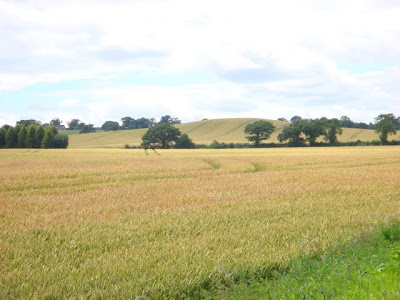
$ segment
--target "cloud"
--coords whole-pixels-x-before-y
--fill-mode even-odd
[[[355,119],[370,120],[379,112],[399,111],[398,100],[400,93],[398,84],[400,60],[400,6],[397,1],[359,0],[350,2],[341,0],[335,2],[310,0],[258,1],[210,1],[157,0],[117,1],[8,1],[0,0],[0,53],[0,102],[7,102],[12,91],[20,91],[43,83],[48,85],[75,81],[103,83],[99,86],[87,85],[83,87],[66,89],[62,88],[55,94],[44,89],[40,92],[47,99],[54,95],[53,116],[66,108],[65,117],[71,117],[75,108],[82,118],[98,124],[100,119],[119,118],[127,111],[150,116],[172,112],[189,121],[204,116],[263,116],[271,118],[296,114],[311,116],[345,113]],[[121,80],[120,76],[132,72],[170,79],[170,84],[158,84],[150,81],[143,86],[128,80]],[[213,79],[211,83],[197,82],[190,83],[174,79],[190,74],[209,74]],[[46,117],[51,116],[34,109],[41,103],[35,100],[36,105],[25,105],[30,113]],[[77,102],[66,105],[72,99]]]

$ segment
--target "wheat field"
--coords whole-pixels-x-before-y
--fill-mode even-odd
[[[37,299],[52,298],[134,298],[142,295],[152,298],[171,298],[200,297],[202,290],[222,287],[241,279],[266,277],[276,266],[284,266],[301,254],[309,255],[355,239],[359,234],[399,216],[400,202],[400,146],[370,147],[193,150],[161,150],[151,151],[118,149],[0,150],[0,299],[23,298]]]
[[[192,138],[195,143],[204,144],[210,144],[215,140],[222,142],[244,143],[248,142],[245,136],[244,129],[246,125],[260,119],[250,118],[230,118],[224,119],[205,120],[177,125],[182,133],[186,133]],[[132,130],[109,132],[99,132],[87,134],[71,135],[69,148],[123,148],[125,144],[132,145],[140,145],[142,141],[142,137],[147,129],[136,129]],[[343,128],[343,133],[339,138],[339,142],[348,142],[360,140],[365,141],[379,140],[378,135],[373,130],[349,128]],[[267,141],[278,143],[277,136],[288,123],[280,121],[270,120],[275,126],[276,130]],[[392,135],[388,139],[400,140],[400,135]]]

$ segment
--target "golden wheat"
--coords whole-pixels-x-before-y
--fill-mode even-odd
[[[231,283],[240,278],[265,276],[274,265],[284,265],[301,254],[308,255],[355,238],[360,231],[369,229],[399,215],[400,185],[400,147],[382,147],[271,149],[181,150],[160,150],[152,151],[115,149],[91,150],[0,150],[0,298],[133,298],[142,294],[154,298],[174,298],[199,295],[200,290]]]

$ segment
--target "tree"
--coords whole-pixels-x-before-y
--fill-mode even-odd
[[[326,121],[324,127],[324,136],[325,141],[329,142],[330,145],[334,144],[338,141],[337,136],[342,134],[343,131],[339,120],[335,118]]]
[[[318,137],[324,134],[324,122],[318,119],[307,119],[309,120],[304,120],[302,128],[302,130],[305,135],[307,140],[311,146],[315,144]]]
[[[101,127],[103,130],[108,131],[115,131],[120,129],[119,123],[114,121],[106,121]]]
[[[6,136],[7,130],[4,128],[0,128],[0,148],[6,145]]]
[[[180,149],[191,149],[195,148],[195,144],[190,138],[187,134],[182,134],[178,139],[176,142],[175,147],[175,148]]]
[[[121,118],[122,125],[123,129],[134,129],[135,127],[135,125],[134,122],[136,120],[128,116],[127,117]]]
[[[18,135],[14,127],[10,126],[7,131],[6,136],[6,147],[9,148],[14,148],[17,146],[18,140]]]
[[[69,122],[67,122],[68,126],[70,130],[74,130],[81,129],[80,127],[81,123],[82,122],[78,119],[73,119]]]
[[[380,134],[379,137],[381,141],[382,144],[387,144],[388,142],[388,135],[395,134],[396,134],[396,125],[395,116],[391,113],[389,114],[381,114],[377,117],[376,118],[375,117],[376,133]]]
[[[395,121],[395,126],[396,130],[400,130],[400,116],[396,118]]]
[[[149,128],[143,136],[142,139],[143,140],[142,145],[145,149],[149,148],[153,149],[158,148],[170,148],[174,146],[178,139],[181,133],[179,129],[174,127],[169,124],[165,124],[161,123],[156,125],[153,127]]]
[[[277,119],[279,121],[289,122],[288,121],[286,118],[282,117]]]
[[[295,122],[298,121],[303,119],[299,116],[293,116],[290,120],[290,122]]]
[[[26,148],[26,143],[27,131],[26,126],[23,126],[20,130],[18,136],[18,142],[17,147],[20,148]]]
[[[301,136],[303,129],[304,121],[302,120],[296,120],[298,121],[293,121],[290,125],[286,126],[278,136],[279,143],[280,142],[289,141],[288,144],[292,146],[299,146],[303,145],[304,141],[304,140]]]
[[[80,134],[85,133],[89,133],[96,132],[96,131],[93,124],[87,124],[87,125],[85,124],[79,133]],[[80,123],[83,124],[85,123]]]
[[[57,128],[59,126],[60,126],[62,121],[58,118],[54,118],[50,121],[50,125],[51,125]]]
[[[154,118],[150,119],[142,117],[143,118],[138,119],[134,121],[135,127],[136,128],[149,128],[155,125],[155,123],[156,123]]]
[[[59,134],[58,133],[58,132],[57,128],[51,125],[47,125],[49,126],[44,126],[46,130],[47,127],[50,127],[54,134],[55,135]]]
[[[30,120],[21,120],[16,122],[16,125],[27,126],[31,125],[32,124],[36,125],[40,125],[41,123],[42,122],[32,119],[28,119]]]
[[[54,146],[54,140],[55,136],[54,131],[52,128],[52,126],[47,126],[49,127],[46,127],[44,136],[41,144],[41,148],[47,149],[49,148],[53,148]]]
[[[14,128],[17,135],[18,136],[20,129],[21,131],[22,126],[17,124]]]
[[[341,126],[347,128],[352,128],[354,127],[354,123],[350,118],[346,116],[342,116],[340,119]]]
[[[271,122],[263,120],[259,120],[252,123],[246,125],[244,132],[249,135],[245,137],[251,142],[254,142],[254,144],[257,148],[259,146],[261,141],[263,140],[267,140],[274,131],[276,128]]]
[[[68,135],[64,134],[56,134],[54,138],[54,148],[67,148],[69,143],[69,139]]]
[[[26,148],[35,148],[35,143],[36,127],[38,127],[34,124],[32,124],[28,126],[26,138]]]
[[[38,126],[37,126],[35,134],[35,148],[41,148],[42,144],[42,141],[44,137],[45,133],[44,127],[40,125]]]
[[[177,119],[179,118],[172,117],[169,115],[164,115],[166,116],[162,116],[159,123],[175,125],[176,124],[181,124],[181,120]]]

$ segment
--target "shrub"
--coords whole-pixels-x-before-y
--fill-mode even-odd
[[[69,143],[69,139],[68,135],[64,134],[56,134],[54,138],[54,148],[67,148]]]
[[[178,139],[175,145],[175,148],[182,149],[191,149],[195,148],[196,145],[195,144],[190,138],[187,134],[182,134]]]

